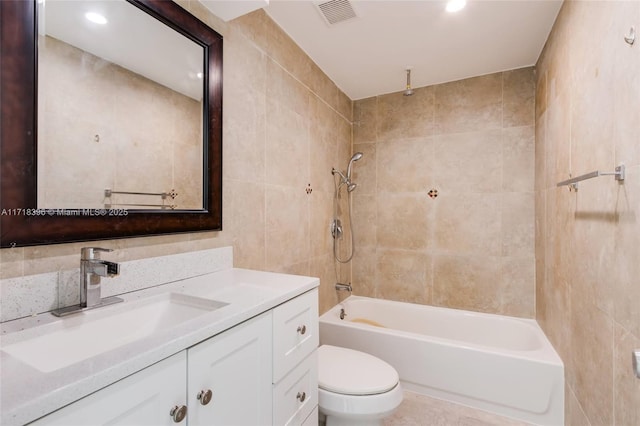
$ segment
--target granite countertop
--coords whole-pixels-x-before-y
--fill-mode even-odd
[[[88,311],[95,315],[108,315],[111,310],[125,310],[130,306],[166,293],[179,293],[227,303],[225,306],[170,327],[165,330],[51,372],[43,372],[15,358],[2,350],[5,346],[63,328],[70,319],[82,317],[83,313],[75,314],[61,319],[48,313],[3,323],[0,327],[0,406],[1,410],[0,425],[21,425],[32,421],[174,354],[186,349],[318,286],[320,281],[316,278],[232,268],[121,295],[125,302]]]

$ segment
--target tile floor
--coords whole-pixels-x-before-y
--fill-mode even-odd
[[[403,402],[395,413],[384,421],[384,426],[528,426],[528,423],[511,419],[494,414],[411,392],[405,391]],[[321,418],[318,426],[324,426],[324,422]]]
[[[494,414],[460,405],[422,395],[411,392],[405,391],[403,402],[395,413],[384,421],[384,426],[502,426],[525,426],[529,424]]]

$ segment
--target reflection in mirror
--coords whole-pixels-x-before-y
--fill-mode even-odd
[[[41,102],[37,98],[38,81],[37,46],[39,37],[47,39],[46,15],[43,28],[39,29],[35,18],[45,12],[39,9],[43,0],[0,1],[0,49],[2,56],[0,63],[0,95],[3,107],[0,111],[2,134],[0,141],[0,208],[9,213],[0,215],[0,247],[15,247],[190,232],[217,231],[222,229],[222,37],[175,2],[163,0],[128,0],[123,5],[138,8],[200,47],[199,53],[203,76],[199,86],[203,88],[201,126],[192,133],[201,135],[199,149],[185,155],[195,158],[193,168],[199,168],[198,184],[193,185],[176,170],[174,157],[155,158],[172,164],[154,164],[155,169],[171,169],[171,188],[150,189],[120,188],[119,173],[124,167],[139,169],[146,158],[153,157],[158,151],[141,153],[135,144],[162,123],[155,121],[144,128],[136,127],[133,135],[127,135],[112,122],[102,123],[86,118],[85,128],[91,124],[88,144],[75,146],[67,152],[61,148],[58,152],[46,153],[47,147],[38,145],[37,122],[43,122],[54,129],[80,122],[79,113],[96,107],[99,116],[112,116],[121,108],[137,101],[128,97],[124,102],[116,98],[112,107],[104,109],[98,101],[115,93],[120,97],[119,87],[114,87],[113,93],[83,92],[84,98],[56,101],[54,95],[44,95],[48,98]],[[60,161],[66,161],[72,154],[81,160],[70,161],[57,169],[60,175],[49,177],[51,181],[61,180],[63,176],[70,182],[81,182],[83,188],[89,186],[99,170],[113,166],[116,170],[112,188],[103,188],[104,180],[97,188],[101,206],[110,202],[114,209],[39,208],[38,195],[49,182],[38,181],[37,165],[40,160],[49,167]],[[162,192],[174,189],[181,192],[179,179],[184,179],[185,192],[196,185],[202,195],[198,205],[192,209],[184,209],[179,200],[174,211],[146,208],[123,210],[104,197],[104,190],[131,192]],[[112,63],[114,74],[136,73],[142,81],[153,79],[138,70],[130,68],[99,52],[87,52],[86,48],[61,40],[75,49],[83,50],[79,75],[70,83],[59,82],[52,90],[55,95],[64,95],[90,70],[100,70],[106,62]],[[126,122],[140,122],[143,117],[156,117],[161,90],[171,86],[164,82],[157,82],[164,88],[156,89],[144,105],[136,104]],[[37,105],[71,118],[61,124],[47,121],[46,115],[38,117]],[[91,164],[90,174],[84,175],[68,166],[74,163]],[[131,44],[150,30],[138,26],[126,42]],[[152,64],[154,69],[168,68],[167,62],[189,62],[185,57],[165,59],[161,64]],[[113,141],[132,140],[134,148],[126,151]],[[127,182],[143,182],[152,171],[145,171]],[[103,84],[92,79],[82,83],[91,90]],[[168,42],[155,38],[153,45],[167,51]],[[133,194],[134,201],[118,200],[119,203],[144,203]],[[142,62],[150,62],[160,56],[156,51]],[[166,130],[155,136],[154,145],[165,136]],[[181,120],[181,115],[174,110],[171,117]],[[184,153],[178,145],[172,152]],[[100,144],[106,139],[112,142],[107,146]],[[45,0],[44,9],[53,4]],[[87,142],[81,134],[75,138]],[[185,194],[178,194],[176,200],[183,198]],[[176,87],[171,91],[184,93]]]
[[[203,68],[204,51],[203,47],[124,0],[79,1],[47,0],[38,3],[38,179],[37,208],[95,209],[110,208],[199,210],[203,207]]]

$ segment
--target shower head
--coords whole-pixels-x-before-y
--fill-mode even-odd
[[[349,183],[347,186],[347,190],[349,193],[355,190],[357,186],[357,184],[355,183]]]
[[[347,180],[350,181],[351,177],[351,170],[353,162],[356,161],[360,160],[363,156],[363,153],[361,152],[356,152],[351,158],[348,165],[347,172]]]
[[[407,67],[406,72],[406,88],[403,93],[403,96],[410,96],[414,94],[414,90],[411,87],[411,69]]]

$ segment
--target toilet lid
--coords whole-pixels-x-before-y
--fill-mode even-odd
[[[378,358],[366,353],[344,348],[326,345],[318,347],[318,359],[319,371],[318,384],[321,389],[332,392],[349,395],[367,395],[383,393],[393,389],[397,384],[399,380],[398,374],[392,366]]]

